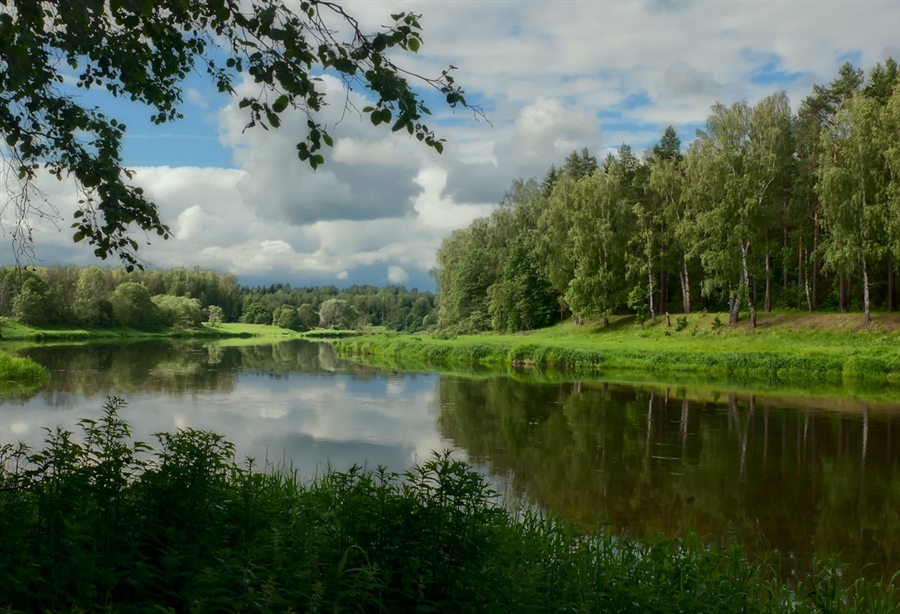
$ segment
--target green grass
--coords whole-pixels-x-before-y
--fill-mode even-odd
[[[18,393],[32,390],[44,384],[49,377],[47,369],[30,359],[10,356],[8,353],[0,351],[0,396],[14,396]]]
[[[199,337],[219,337],[232,335],[226,327],[211,327],[207,325],[194,329],[162,328],[151,330],[143,330],[120,327],[98,328],[85,327],[57,326],[34,327],[10,320],[4,320],[0,332],[3,341],[88,341],[98,339],[142,338],[176,338]]]
[[[235,464],[232,445],[217,434],[190,429],[157,435],[156,449],[132,440],[129,427],[116,414],[124,402],[110,398],[99,420],[82,420],[83,437],[59,429],[49,432],[42,451],[7,444],[0,451],[0,610],[10,612],[287,612],[291,611],[426,612],[780,612],[897,611],[897,594],[893,583],[841,577],[839,570],[821,562],[810,576],[785,585],[779,578],[778,557],[748,559],[737,546],[706,542],[693,535],[672,539],[657,535],[642,539],[613,536],[603,528],[585,534],[570,524],[527,509],[504,508],[478,472],[444,452],[397,474],[380,467],[327,472],[308,482],[289,469]]]
[[[12,320],[3,320],[0,332],[2,341],[88,341],[98,339],[143,338],[248,338],[252,337],[276,340],[305,337],[314,338],[340,338],[359,334],[355,331],[329,330],[318,329],[304,333],[299,333],[272,325],[235,323],[225,323],[214,326],[207,324],[195,329],[162,328],[151,330],[141,330],[122,327],[97,328],[57,327],[34,327],[22,324]]]
[[[445,339],[437,335],[371,335],[333,342],[342,355],[371,355],[413,359],[437,366],[470,364],[535,366],[583,370],[622,370],[661,373],[702,374],[718,376],[755,376],[788,379],[864,379],[900,381],[900,315],[877,313],[869,329],[860,329],[861,318],[854,314],[809,315],[798,314],[760,314],[758,329],[750,330],[745,321],[733,329],[715,322],[727,320],[726,314],[691,314],[682,330],[666,326],[664,316],[642,328],[629,317],[615,318],[607,329],[594,322],[579,327],[570,322],[525,334],[485,334]]]

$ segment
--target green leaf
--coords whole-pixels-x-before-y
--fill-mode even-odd
[[[407,45],[409,49],[415,53],[417,53],[420,47],[420,43],[418,39],[413,38],[409,40]]]
[[[378,125],[383,122],[382,121],[382,117],[380,112],[375,112],[370,115],[370,119],[373,125],[377,126]]]
[[[272,110],[276,113],[282,113],[287,107],[289,103],[289,99],[287,95],[282,95],[274,102],[272,106]]]
[[[330,147],[333,147],[333,138],[328,134],[323,134],[323,139],[326,145]]]

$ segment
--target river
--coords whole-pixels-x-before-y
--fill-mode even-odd
[[[605,524],[615,532],[640,536],[660,532],[674,537],[691,530],[710,539],[734,539],[753,553],[780,552],[783,575],[804,574],[815,557],[837,556],[849,576],[889,577],[900,568],[900,472],[897,465],[900,430],[900,404],[811,394],[788,396],[769,384],[764,395],[707,385],[658,382],[569,381],[557,375],[554,382],[525,372],[444,375],[360,366],[337,358],[330,345],[299,341],[265,344],[236,340],[215,343],[154,341],[36,346],[17,351],[50,368],[51,381],[37,392],[0,401],[0,445],[21,439],[39,448],[46,426],[76,430],[79,418],[96,418],[107,396],[118,395],[129,403],[122,413],[138,439],[153,442],[152,433],[189,427],[218,431],[236,444],[238,458],[289,464],[307,476],[356,464],[383,465],[400,472],[437,450],[451,448],[487,473],[505,499],[539,507],[590,528]]]

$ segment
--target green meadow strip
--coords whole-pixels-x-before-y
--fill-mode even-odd
[[[897,592],[892,578],[873,580],[842,577],[840,567],[820,560],[809,576],[783,582],[778,555],[748,558],[736,545],[705,540],[692,533],[674,539],[657,534],[642,539],[612,535],[606,527],[585,533],[569,523],[532,510],[506,508],[481,474],[445,451],[399,474],[382,467],[354,467],[344,472],[328,470],[312,479],[303,479],[289,467],[234,462],[234,446],[217,434],[190,429],[157,434],[153,446],[132,439],[129,425],[118,417],[121,399],[109,399],[100,418],[81,420],[81,438],[61,429],[51,430],[39,452],[21,443],[0,448],[0,612],[440,612],[898,612]]]
[[[775,377],[785,380],[853,380],[900,381],[900,353],[897,335],[878,335],[854,333],[826,333],[811,335],[804,331],[778,331],[774,333],[754,335],[745,334],[692,336],[644,331],[616,331],[603,334],[589,328],[572,335],[571,327],[555,327],[557,333],[541,331],[526,335],[498,335],[488,334],[446,339],[424,335],[371,335],[333,341],[335,347],[342,356],[372,356],[419,361],[435,367],[470,365],[507,365],[587,371],[608,370],[638,371],[662,374],[702,374],[721,377],[742,376]]]

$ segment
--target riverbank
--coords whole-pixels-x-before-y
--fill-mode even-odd
[[[749,558],[735,545],[711,543],[692,533],[678,538],[612,536],[604,526],[586,533],[563,521],[526,509],[506,508],[475,469],[445,453],[423,460],[401,475],[382,469],[328,470],[310,482],[283,468],[236,465],[231,444],[215,433],[187,429],[159,435],[156,452],[132,440],[128,426],[117,416],[123,402],[110,399],[100,418],[80,422],[84,437],[57,432],[40,451],[7,445],[0,458],[0,605],[6,611],[288,611],[555,611],[606,612],[614,611],[751,612],[897,611],[897,593],[888,581],[849,578],[821,562],[808,577],[781,581],[777,555]]]
[[[261,338],[278,340],[300,338],[329,340],[349,337],[358,335],[357,331],[347,330],[316,329],[301,333],[272,325],[235,323],[224,323],[213,326],[205,323],[199,327],[186,329],[161,327],[153,330],[144,330],[122,327],[94,328],[88,327],[77,328],[67,327],[33,327],[10,320],[4,320],[0,326],[0,342],[9,341],[65,341],[127,339],[180,338]]]
[[[128,339],[179,338],[242,338],[259,337],[277,339],[297,338],[304,335],[287,329],[269,325],[233,323],[226,323],[214,326],[204,324],[200,327],[188,329],[170,328],[162,328],[151,330],[143,330],[121,327],[102,328],[42,327],[33,327],[13,321],[4,321],[0,330],[0,341],[76,341]]]
[[[668,326],[664,315],[642,327],[631,317],[612,318],[608,327],[596,320],[578,326],[570,322],[528,333],[507,335],[488,333],[444,339],[441,335],[369,335],[332,342],[338,353],[346,357],[370,355],[415,360],[438,367],[458,365],[531,366],[593,371],[601,370],[721,376],[764,376],[787,380],[826,379],[900,381],[900,314],[874,314],[870,326],[863,329],[860,314],[759,314],[758,328],[751,330],[745,320],[732,328],[727,326],[727,314],[702,313],[671,317]]]

